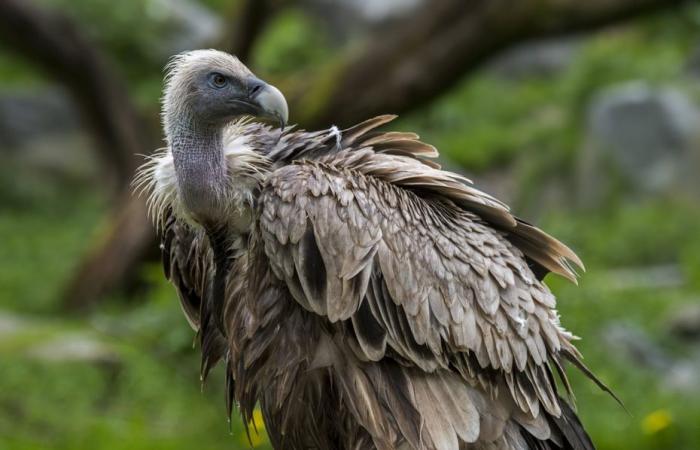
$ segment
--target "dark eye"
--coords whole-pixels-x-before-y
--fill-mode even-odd
[[[213,86],[217,88],[221,88],[227,85],[227,80],[225,76],[219,73],[213,73],[210,78],[210,81]]]

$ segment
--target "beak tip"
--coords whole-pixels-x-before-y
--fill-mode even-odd
[[[265,112],[278,121],[281,129],[284,129],[288,120],[288,106],[285,98],[281,91],[274,86],[266,84],[265,88],[258,96],[257,100],[260,106]]]

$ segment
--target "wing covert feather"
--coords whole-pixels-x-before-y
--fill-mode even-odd
[[[163,223],[161,247],[163,265],[166,277],[175,287],[185,316],[191,327],[197,332],[201,348],[201,376],[204,381],[209,372],[226,353],[226,340],[214,323],[214,319],[206,302],[211,290],[212,275],[214,268],[211,249],[204,231],[193,227],[176,218],[170,209],[166,209],[163,214],[162,225]]]
[[[210,250],[203,231],[194,229],[178,220],[169,209],[164,212],[161,246],[162,260],[166,277],[176,288],[182,308],[189,323],[195,331],[199,330],[200,324],[200,308],[206,294],[209,272],[211,268],[211,259]]]
[[[377,330],[373,329],[374,336],[362,336],[358,339],[364,359],[379,360],[389,347],[396,355],[425,370],[448,367],[459,354],[467,354],[476,359],[480,368],[508,373],[523,373],[534,389],[518,389],[517,377],[511,377],[512,391],[522,409],[533,410],[530,392],[552,413],[560,414],[555,388],[549,380],[549,359],[557,357],[563,341],[567,342],[572,336],[559,327],[552,294],[533,274],[520,251],[502,233],[490,227],[476,215],[447,202],[422,198],[412,192],[359,172],[314,162],[299,162],[279,169],[271,175],[261,197],[259,226],[265,245],[265,250],[275,273],[287,283],[294,298],[305,308],[328,319],[331,323],[362,320],[363,315],[371,314],[384,333],[377,342]],[[355,333],[362,333],[362,327],[355,325]]]

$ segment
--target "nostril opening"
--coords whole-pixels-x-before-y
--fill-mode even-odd
[[[250,95],[253,96],[257,95],[262,89],[263,87],[263,85],[259,83],[255,83],[251,88],[250,91]]]

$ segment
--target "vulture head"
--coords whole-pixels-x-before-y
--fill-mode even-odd
[[[194,221],[213,227],[220,227],[224,221],[234,220],[236,228],[246,227],[249,223],[251,196],[257,184],[256,174],[260,172],[259,166],[264,163],[264,158],[249,141],[250,137],[233,131],[241,127],[230,126],[244,116],[273,121],[283,128],[288,118],[288,108],[285,98],[279,90],[258,78],[234,56],[215,50],[198,50],[176,55],[168,65],[163,100],[162,117],[168,145],[173,157],[178,204]]]
[[[274,121],[282,127],[286,124],[288,117],[288,108],[285,98],[278,89],[254,76],[252,72],[234,56],[215,50],[198,50],[176,55],[168,66],[167,81],[163,99],[163,110],[164,122],[167,132],[187,121],[192,122],[199,127],[220,127],[241,116],[249,116]]]

